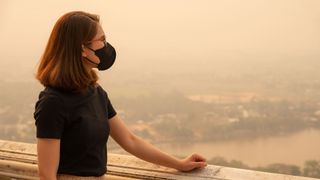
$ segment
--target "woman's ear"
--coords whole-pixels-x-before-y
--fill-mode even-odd
[[[82,46],[82,55],[83,57],[87,57],[87,54],[85,50],[85,46],[83,44]]]

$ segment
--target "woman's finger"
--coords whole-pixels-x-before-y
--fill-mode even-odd
[[[207,164],[203,162],[193,162],[192,164],[194,168],[202,168],[206,166]]]
[[[195,161],[206,161],[206,159],[200,155],[198,154],[194,154],[194,157]]]

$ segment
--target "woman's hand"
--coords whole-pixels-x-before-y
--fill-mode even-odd
[[[202,169],[206,167],[207,165],[206,159],[203,157],[199,155],[194,153],[186,158],[181,160],[180,165],[178,169],[178,170],[183,171],[190,171],[197,168]]]

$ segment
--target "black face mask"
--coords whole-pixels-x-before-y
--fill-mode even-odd
[[[106,70],[110,68],[114,63],[116,58],[116,52],[113,46],[105,41],[104,40],[104,45],[102,48],[95,50],[92,49],[88,47],[87,48],[93,51],[94,51],[95,55],[100,59],[100,63],[98,64],[89,59],[85,57],[85,59],[94,64],[97,65],[98,70]]]

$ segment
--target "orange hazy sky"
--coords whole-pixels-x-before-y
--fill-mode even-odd
[[[0,49],[2,57],[0,63],[1,67],[18,63],[23,67],[31,68],[35,66],[44,48],[51,30],[56,20],[66,12],[74,10],[81,10],[99,14],[101,18],[102,25],[107,35],[108,41],[116,47],[118,53],[119,65],[123,69],[142,66],[152,67],[156,61],[160,66],[177,65],[182,69],[186,66],[193,67],[197,66],[207,68],[222,59],[234,59],[244,62],[249,59],[246,55],[259,54],[270,56],[297,56],[306,55],[318,58],[320,50],[320,0],[314,0],[183,0],[163,0],[159,1],[151,0],[101,0],[97,1],[87,0],[78,1],[72,0],[68,1],[60,0],[50,1],[30,0],[26,1],[10,0],[1,0],[0,5]],[[257,57],[256,61],[262,60]]]

